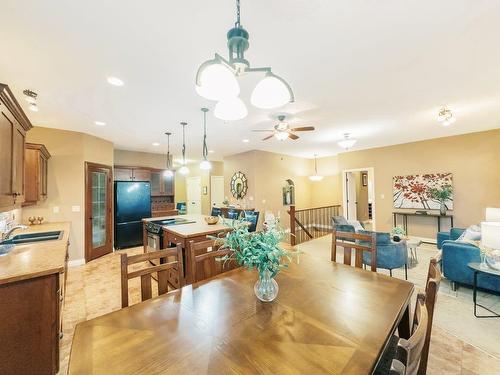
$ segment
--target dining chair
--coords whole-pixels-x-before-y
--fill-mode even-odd
[[[419,367],[418,374],[422,375],[426,374],[429,353],[434,311],[436,301],[442,275],[438,265],[441,260],[441,252],[436,256],[430,259],[425,292],[426,300],[426,305],[428,316],[428,320],[427,329],[424,346],[422,350],[422,355]]]
[[[212,207],[211,212],[211,216],[221,216],[222,214],[222,209],[217,207]]]
[[[257,211],[244,211],[244,220],[250,223],[248,229],[249,232],[255,232],[256,230],[259,217],[259,212]]]
[[[406,375],[416,375],[419,370],[419,365],[421,360],[422,352],[427,334],[428,320],[428,316],[426,304],[426,298],[425,294],[419,293],[417,296],[413,325],[413,330],[411,336],[407,339],[400,338],[397,344],[395,359],[393,359],[391,365],[389,373],[391,374]]]
[[[331,260],[336,262],[337,248],[339,246],[343,248],[343,263],[347,265],[351,265],[352,248],[356,250],[355,257],[355,267],[361,268],[363,264],[363,252],[370,252],[371,258],[371,271],[376,272],[377,268],[376,241],[376,233],[367,234],[363,234],[347,231],[338,231],[334,226],[332,233]]]
[[[227,213],[229,219],[234,219],[234,220],[238,219],[240,215],[240,211],[232,209],[229,209]]]
[[[130,256],[125,253],[121,254],[121,287],[122,307],[126,307],[129,305],[128,286],[128,281],[133,278],[141,277],[141,300],[143,301],[152,298],[152,290],[151,279],[153,273],[157,273],[158,295],[160,295],[168,292],[168,273],[175,268],[178,275],[183,275],[182,246],[178,243],[176,248],[151,252]],[[144,262],[149,262],[156,259],[160,259],[160,264],[143,268],[129,272],[128,267],[133,264]],[[183,277],[178,277],[180,287],[183,286]]]
[[[221,259],[226,255],[231,253],[231,250],[227,249],[220,250],[216,244],[215,240],[207,240],[199,242],[190,241],[189,246],[191,269],[192,275],[190,275],[190,279],[193,283],[199,281],[216,276],[217,275],[230,270],[236,268],[236,260],[224,261]]]
[[[183,215],[187,213],[187,206],[186,202],[179,202],[176,204],[176,208],[178,211],[179,215]]]

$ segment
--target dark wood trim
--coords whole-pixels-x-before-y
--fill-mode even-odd
[[[101,256],[113,252],[113,170],[113,166],[90,162],[85,161],[85,203],[84,201],[85,208],[84,212],[85,216],[84,218],[85,256],[85,261],[87,262]],[[108,214],[106,220],[107,234],[107,241],[103,249],[96,254],[92,254],[92,243],[91,208],[89,202],[92,202],[91,191],[89,188],[89,173],[92,169],[104,171],[108,173],[107,190],[107,198]]]
[[[30,130],[33,126],[17,100],[8,85],[0,83],[0,98],[1,100],[25,131]]]

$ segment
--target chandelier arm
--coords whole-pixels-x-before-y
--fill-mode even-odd
[[[228,68],[234,73],[236,71],[229,61],[217,53],[215,53],[214,58],[206,61],[201,64],[198,69],[196,75],[195,79],[195,83],[197,86],[201,86],[201,81],[200,83],[201,75],[201,74],[205,68],[211,65],[216,64],[222,64],[226,66]]]

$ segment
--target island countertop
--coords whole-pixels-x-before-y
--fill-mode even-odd
[[[70,222],[56,222],[52,223],[46,223],[39,225],[34,225],[25,230],[16,230],[13,235],[29,233],[55,231],[59,230],[63,231],[62,235],[60,239],[41,242],[35,242],[21,245],[17,245],[7,254],[0,257],[0,285],[52,274],[63,272],[65,266],[69,236],[71,226]]]
[[[226,232],[231,230],[230,226],[234,220],[228,219],[221,220],[220,218],[218,224],[208,225],[205,220],[206,215],[196,214],[189,214],[185,215],[158,217],[143,219],[143,222],[162,220],[174,218],[180,218],[195,222],[168,226],[162,226],[163,230],[183,238],[189,238],[202,236],[219,232]]]

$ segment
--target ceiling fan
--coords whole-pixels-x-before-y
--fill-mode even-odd
[[[284,115],[278,115],[277,118],[279,122],[274,126],[274,129],[254,130],[252,131],[257,132],[273,132],[270,135],[262,139],[264,141],[269,139],[273,137],[273,136],[277,139],[283,141],[289,138],[292,140],[296,140],[300,137],[293,133],[295,132],[306,131],[312,131],[316,129],[312,126],[307,126],[291,128],[287,122],[285,122],[286,116]]]

